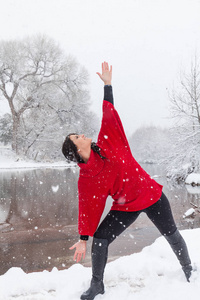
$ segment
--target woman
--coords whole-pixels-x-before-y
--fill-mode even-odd
[[[103,276],[106,263],[109,244],[118,236],[130,225],[134,222],[141,212],[145,212],[161,233],[169,243],[177,257],[188,281],[191,275],[192,269],[187,247],[175,224],[169,203],[166,197],[162,192],[162,187],[147,174],[135,160],[132,155],[122,124],[117,112],[114,107],[111,81],[112,79],[112,66],[110,66],[105,61],[102,65],[102,73],[97,73],[104,83],[104,90],[103,113],[101,128],[99,134],[97,144],[93,143],[91,139],[83,135],[71,134],[67,136],[62,149],[64,156],[69,160],[78,162],[80,168],[80,172],[78,184],[79,198],[79,217],[78,224],[80,236],[80,240],[69,249],[76,249],[74,259],[78,262],[85,257],[86,245],[89,236],[93,236],[92,253],[92,278],[90,287],[86,292],[81,295],[81,299],[93,300],[97,294],[104,294]],[[108,195],[111,195],[114,201],[111,210],[99,226],[98,225],[103,212]]]

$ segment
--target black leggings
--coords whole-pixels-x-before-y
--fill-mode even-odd
[[[161,197],[156,203],[145,209],[140,211],[132,212],[128,212],[112,210],[110,211],[101,223],[94,235],[95,238],[107,239],[109,244],[114,241],[117,236],[118,236],[135,221],[141,212],[145,212],[149,218],[155,225],[162,235],[168,236],[174,233],[177,228],[173,218],[169,202],[166,196],[165,196],[163,192]]]

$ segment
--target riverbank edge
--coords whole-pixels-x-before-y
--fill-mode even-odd
[[[68,163],[64,162],[56,163],[42,163],[24,162],[23,160],[23,164],[21,164],[17,162],[16,163],[12,162],[12,164],[8,164],[8,165],[5,164],[2,166],[0,161],[0,171],[6,171],[17,170],[21,170],[28,169],[26,170],[36,169],[40,169],[57,168],[74,168],[78,166],[75,164]]]
[[[11,157],[13,156],[0,155],[0,171],[20,170],[25,169],[29,170],[34,169],[38,169],[57,168],[73,168],[77,166],[77,164],[73,163],[69,163],[66,161],[45,162],[37,162],[29,160],[25,160],[20,158]]]

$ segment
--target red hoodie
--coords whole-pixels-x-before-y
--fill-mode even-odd
[[[98,138],[97,144],[101,149],[101,154],[107,158],[104,160],[96,153],[91,150],[91,154],[87,164],[83,163],[79,164],[80,172],[78,184],[79,198],[79,215],[78,226],[80,235],[88,235],[93,236],[96,230],[103,212],[108,194],[114,199],[111,210],[128,211],[135,211],[142,210],[152,205],[160,199],[162,192],[162,186],[150,177],[136,161],[133,157],[119,116],[113,105],[110,102],[103,100],[103,115],[101,127]]]

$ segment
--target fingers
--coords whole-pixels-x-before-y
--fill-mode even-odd
[[[84,253],[76,251],[75,252],[73,260],[77,262],[77,263],[81,261],[82,256],[83,254],[83,260],[85,257],[85,251]]]
[[[109,64],[107,62],[103,62],[102,65],[102,75],[100,72],[96,72],[96,73],[100,78],[101,79],[103,80],[105,75],[106,76],[112,75],[112,64],[109,69]]]
[[[82,253],[78,253],[77,258],[76,262],[77,260],[77,263],[81,261],[82,255]]]
[[[78,252],[76,250],[73,258],[74,262],[75,261],[77,260]]]
[[[105,70],[108,72],[112,73],[112,65],[110,65],[110,69],[109,70],[109,65],[106,61],[105,63]]]
[[[105,63],[106,62],[102,63],[102,74],[105,70]]]
[[[75,250],[75,253],[73,259],[75,262],[76,260],[77,252]]]
[[[98,72],[95,73],[102,79],[102,75]]]
[[[84,244],[79,242],[75,244],[71,247],[68,249],[73,250],[75,247],[76,249],[74,255],[73,260],[77,262],[77,263],[81,261],[82,258],[85,259],[86,251],[86,247],[87,246],[83,245]]]
[[[108,63],[104,61],[102,64],[102,73],[108,71],[109,71],[109,67]]]
[[[68,249],[73,250],[76,246],[78,244],[74,244],[73,246]]]
[[[105,67],[106,71],[109,71],[109,66],[107,62],[105,62]]]

